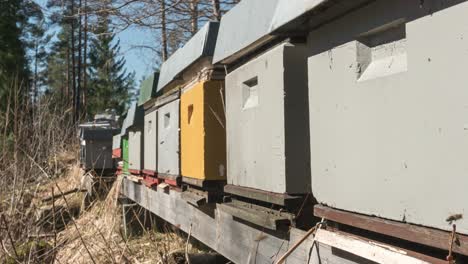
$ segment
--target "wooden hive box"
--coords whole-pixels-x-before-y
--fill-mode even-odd
[[[346,211],[451,231],[450,219],[456,220],[457,232],[468,234],[468,193],[466,189],[468,182],[468,109],[467,99],[468,37],[467,23],[468,1],[443,2],[435,1],[377,1],[311,31],[308,40],[311,55],[308,61],[309,81],[312,184],[313,194],[320,203]]]
[[[158,114],[156,102],[156,90],[159,77],[159,73],[154,73],[144,81],[140,90],[139,106],[144,108],[144,123],[143,136],[144,140],[143,151],[143,164],[142,173],[145,175],[155,177],[158,169],[157,164],[158,134],[157,121],[157,114]]]
[[[223,95],[222,90],[222,82],[213,80],[214,71],[211,61],[215,46],[219,23],[215,22],[209,22],[199,30],[185,45],[174,53],[162,66],[157,92],[161,94],[158,98],[158,136],[159,140],[158,151],[158,176],[171,180],[171,183],[179,183],[180,176],[186,176],[189,183],[202,186],[204,180],[225,180],[225,174],[224,133],[221,128],[224,118],[224,114],[221,105]],[[213,118],[219,120],[214,123]]]
[[[177,181],[180,176],[180,164],[179,157],[180,151],[179,118],[179,109],[180,99],[175,99],[161,106],[158,110],[158,124],[157,128],[158,144],[157,154],[158,177],[164,178],[170,181]]]
[[[136,105],[134,102],[129,109],[125,120],[123,125],[121,134],[126,135],[128,142],[128,168],[130,173],[137,175],[141,174],[141,171],[143,167],[143,146],[144,142],[143,133],[143,127],[144,115],[143,108]]]
[[[225,135],[224,98],[224,81],[218,80],[206,80],[197,83],[184,90],[181,95],[181,165],[183,180],[194,185],[203,186],[204,181],[226,181],[226,161],[225,157],[226,147]]]
[[[283,43],[252,59],[231,72],[226,77],[226,95],[227,135],[228,186],[224,190],[244,197],[245,193],[235,192],[240,188],[231,188],[236,186],[250,188],[249,193],[253,193],[257,190],[264,193],[289,194],[305,194],[310,192],[310,181],[308,119],[307,88],[306,49],[305,45],[295,45],[288,43]]]

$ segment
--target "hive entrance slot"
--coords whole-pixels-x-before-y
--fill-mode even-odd
[[[255,77],[243,82],[242,86],[243,102],[243,109],[247,109],[255,107],[258,105],[258,77]]]
[[[193,114],[194,108],[193,104],[192,104],[188,106],[188,124],[191,124],[191,122]]]
[[[166,113],[164,116],[164,127],[167,128],[169,127],[170,123],[170,113]]]
[[[357,64],[358,62],[357,75],[358,81],[363,81],[391,75],[407,71],[406,36],[406,27],[403,19],[386,24],[386,25],[376,28],[361,35],[357,39]]]

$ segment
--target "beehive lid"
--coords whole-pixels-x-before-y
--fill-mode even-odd
[[[113,134],[117,131],[119,131],[116,129],[87,129],[89,130],[84,130],[81,136],[82,139],[85,140],[109,140],[109,141],[113,138]]]
[[[270,27],[269,32],[272,34],[284,34],[289,35],[293,33],[307,32],[307,30],[333,18],[341,15],[370,0],[352,0],[354,1],[344,0],[335,1],[327,0],[278,0],[278,1]]]
[[[209,22],[192,37],[183,47],[179,49],[166,61],[162,65],[159,81],[157,87],[157,91],[162,90],[167,85],[174,80],[188,67],[201,58],[213,56],[214,51],[216,44],[217,35],[219,27],[219,22]]]
[[[243,0],[222,17],[215,52],[214,51],[213,63],[229,63],[235,57],[239,57],[246,53],[260,42],[264,42],[268,41],[271,24],[276,8],[278,0]]]
[[[123,122],[121,132],[121,136],[123,136],[127,134],[128,130],[129,129],[133,127],[139,127],[143,126],[144,122],[144,112],[142,108],[137,106],[136,102],[133,102],[127,112],[127,115]]]
[[[157,86],[159,78],[159,74],[160,73],[156,72],[150,76],[142,82],[142,84],[140,88],[140,93],[138,103],[139,107],[145,103],[156,96]]]

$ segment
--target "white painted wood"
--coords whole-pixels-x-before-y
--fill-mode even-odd
[[[376,1],[311,32],[308,39],[311,55],[308,65],[312,183],[313,195],[319,202],[338,209],[450,231],[453,227],[445,220],[456,213],[465,216],[456,222],[458,232],[468,234],[468,193],[466,189],[468,182],[468,131],[464,129],[468,123],[468,76],[465,71],[468,67],[468,1],[426,1],[421,8],[419,1],[396,0],[392,1]],[[381,61],[387,61],[386,71],[382,70]],[[403,63],[407,63],[407,71],[402,71]],[[374,43],[367,49],[363,43]],[[381,69],[374,72],[374,65]]]
[[[158,129],[157,125],[158,117],[157,118],[158,111],[154,109],[153,111],[145,113],[144,122],[144,147],[143,145],[144,151],[144,168],[142,169],[149,170],[156,172],[157,170],[157,157],[158,139],[157,135]]]
[[[158,173],[176,175],[180,175],[179,160],[179,133],[180,129],[179,122],[179,106],[180,100],[177,99],[159,108],[158,113],[157,135],[158,139],[157,145],[157,161]]]
[[[372,242],[362,240],[321,229],[316,232],[315,240],[319,242],[351,253],[358,256],[363,257],[369,260],[384,264],[429,264],[428,262],[420,260],[410,256],[406,255],[405,251],[400,250],[389,246]]]

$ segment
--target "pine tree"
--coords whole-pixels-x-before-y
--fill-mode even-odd
[[[0,82],[0,98],[8,98],[10,90],[9,90],[14,80],[21,82],[27,81],[28,77],[26,50],[25,46],[21,39],[23,33],[22,30],[26,19],[23,15],[22,8],[22,1],[14,0],[2,0],[0,3]],[[0,105],[4,106],[7,104],[2,104]]]
[[[69,26],[68,28],[65,24],[57,35],[57,39],[51,46],[50,53],[47,60],[47,88],[46,93],[49,95],[57,95],[57,103],[64,105],[70,105],[71,89],[70,70],[69,65],[70,57],[68,45],[69,45],[70,33]]]
[[[95,37],[91,40],[89,55],[88,72],[89,77],[87,111],[88,115],[93,115],[98,112],[108,109],[114,109],[119,113],[123,113],[134,91],[135,83],[135,73],[128,73],[125,69],[125,60],[120,54],[120,45],[119,40],[115,41],[115,34],[110,30],[109,25],[110,21],[106,16],[99,18],[95,33]]]

